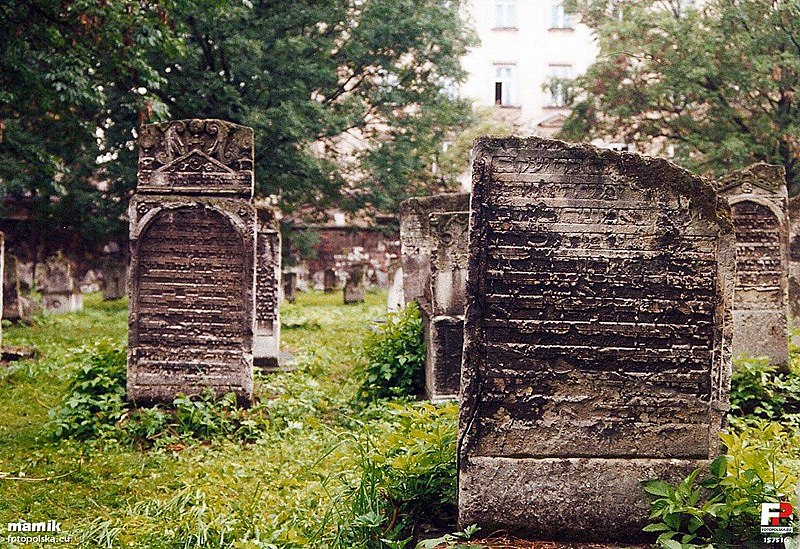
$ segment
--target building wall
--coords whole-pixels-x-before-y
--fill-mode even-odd
[[[469,73],[468,79],[460,88],[460,95],[474,100],[477,106],[495,106],[497,81],[502,82],[504,88],[501,108],[520,125],[520,133],[550,136],[557,130],[568,111],[552,100],[551,93],[542,87],[550,76],[559,74],[565,77],[574,77],[583,73],[596,58],[597,48],[589,28],[577,23],[575,15],[571,17],[571,23],[567,24],[553,12],[558,9],[558,0],[470,0],[466,15],[476,30],[481,43],[463,59],[463,66]]]

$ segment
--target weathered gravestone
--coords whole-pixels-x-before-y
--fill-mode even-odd
[[[387,296],[387,312],[399,312],[405,305],[403,294],[403,272],[401,267],[394,270],[394,274],[392,276],[392,281]]]
[[[431,251],[429,300],[424,298],[423,315],[426,350],[426,396],[435,402],[456,399],[459,393],[462,358],[464,313],[466,304],[466,283],[468,256],[468,235],[469,211],[460,212],[431,213],[429,217],[430,229]]]
[[[37,285],[42,295],[42,306],[45,313],[57,314],[80,311],[83,307],[83,298],[75,278],[73,266],[59,251],[55,256],[48,258],[37,275]]]
[[[788,274],[789,280],[788,284],[789,316],[791,321],[796,327],[800,327],[800,195],[790,198],[788,204],[789,228],[790,237],[789,252]]]
[[[284,299],[289,303],[293,303],[296,301],[297,285],[297,273],[293,271],[286,271],[282,273],[283,283],[283,291]]]
[[[429,294],[431,255],[432,242],[430,236],[430,214],[437,212],[469,211],[469,193],[448,193],[426,197],[416,197],[407,199],[400,204],[400,224],[401,258],[403,273],[403,288],[405,305]]]
[[[482,139],[477,141],[474,152],[467,302],[458,449],[460,525],[479,524],[486,531],[505,529],[538,539],[631,540],[641,537],[650,505],[639,481],[656,478],[674,482],[715,457],[721,451],[718,435],[727,408],[730,367],[731,304],[734,281],[735,244],[729,208],[709,184],[664,160],[541,139]]]
[[[110,254],[102,257],[101,272],[101,286],[104,300],[116,300],[124,298],[127,292],[128,266],[127,262],[123,254]]]
[[[280,330],[279,299],[281,279],[281,236],[275,210],[271,208],[258,208],[258,228],[256,262],[256,328],[253,346],[254,365],[264,370],[276,370],[279,364]]]
[[[781,166],[760,163],[727,175],[718,181],[718,191],[729,201],[736,238],[736,257],[737,271],[733,307],[734,327],[732,345],[732,355],[767,356],[772,364],[784,366],[788,363],[788,344],[787,321],[788,292],[789,228],[787,209],[788,196],[785,181],[785,169]]]
[[[366,292],[365,267],[364,263],[357,263],[348,267],[347,274],[347,279],[343,291],[343,300],[345,304],[350,304],[361,303],[365,301]]]
[[[220,120],[193,119],[143,126],[141,130],[137,190],[129,208],[131,249],[128,378],[128,397],[139,404],[173,400],[178,393],[195,394],[209,387],[217,394],[234,392],[242,403],[251,400],[253,377],[253,343],[255,303],[256,212],[253,203],[253,129]]]
[[[337,277],[334,269],[329,268],[325,270],[323,276],[323,286],[324,292],[329,293],[336,291],[337,281]]]
[[[19,279],[17,273],[17,266],[18,262],[17,258],[6,252],[3,267],[3,286],[2,291],[3,301],[2,318],[14,322],[19,321],[23,319],[23,308],[20,293],[21,292]]]

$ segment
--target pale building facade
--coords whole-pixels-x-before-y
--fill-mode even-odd
[[[551,78],[572,78],[585,72],[597,56],[597,47],[589,28],[579,23],[576,16],[565,13],[560,0],[469,0],[466,15],[478,34],[480,45],[470,50],[463,60],[463,65],[469,74],[467,81],[460,86],[460,96],[474,100],[475,106],[488,106],[495,105],[517,125],[519,134],[550,136],[558,130],[569,111],[566,107],[568,90],[563,84],[547,85]]]

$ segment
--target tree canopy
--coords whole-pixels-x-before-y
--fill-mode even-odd
[[[731,0],[710,0],[696,3],[683,0],[576,0],[570,5],[596,33],[601,54],[585,75],[576,80],[574,109],[561,134],[572,140],[613,137],[638,145],[640,149],[668,154],[689,169],[710,174],[719,174],[760,160],[785,166],[790,194],[800,193],[800,113],[797,92],[800,81],[800,5],[797,1]]]
[[[201,0],[197,1],[11,0],[0,7],[0,182],[7,195],[33,201],[41,231],[75,229],[91,242],[124,231],[123,210],[135,183],[135,137],[138,124],[178,118],[222,118],[255,128],[257,193],[279,195],[284,209],[335,205],[352,210],[363,208],[393,211],[400,198],[448,182],[436,169],[444,136],[470,116],[469,106],[448,92],[464,75],[459,62],[472,37],[459,17],[459,1],[423,0]]]

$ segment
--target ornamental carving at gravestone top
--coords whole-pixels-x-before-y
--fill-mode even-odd
[[[718,192],[727,198],[730,205],[736,237],[736,253],[737,273],[733,307],[734,327],[732,345],[732,355],[767,356],[771,363],[783,367],[787,366],[789,353],[787,323],[789,246],[788,199],[784,167],[760,163],[722,177],[718,183]]]
[[[197,394],[209,386],[217,395],[233,391],[242,403],[249,402],[252,396],[255,295],[256,212],[253,203],[253,129],[223,121],[194,119],[142,126],[139,142],[139,166],[137,192],[129,207],[131,249],[128,378],[128,397],[136,403],[171,402],[178,393]]]
[[[266,370],[277,370],[279,365],[280,325],[279,301],[281,278],[281,235],[275,210],[271,208],[258,208],[258,229],[256,259],[256,328],[253,348],[254,366]]]
[[[720,452],[719,432],[727,409],[730,369],[731,305],[735,273],[735,243],[728,205],[707,182],[664,160],[541,139],[479,139],[475,144],[458,450],[460,526],[476,523],[486,531],[503,529],[537,539],[614,540],[640,539],[651,505],[639,481],[658,478],[672,482],[707,464]]]

